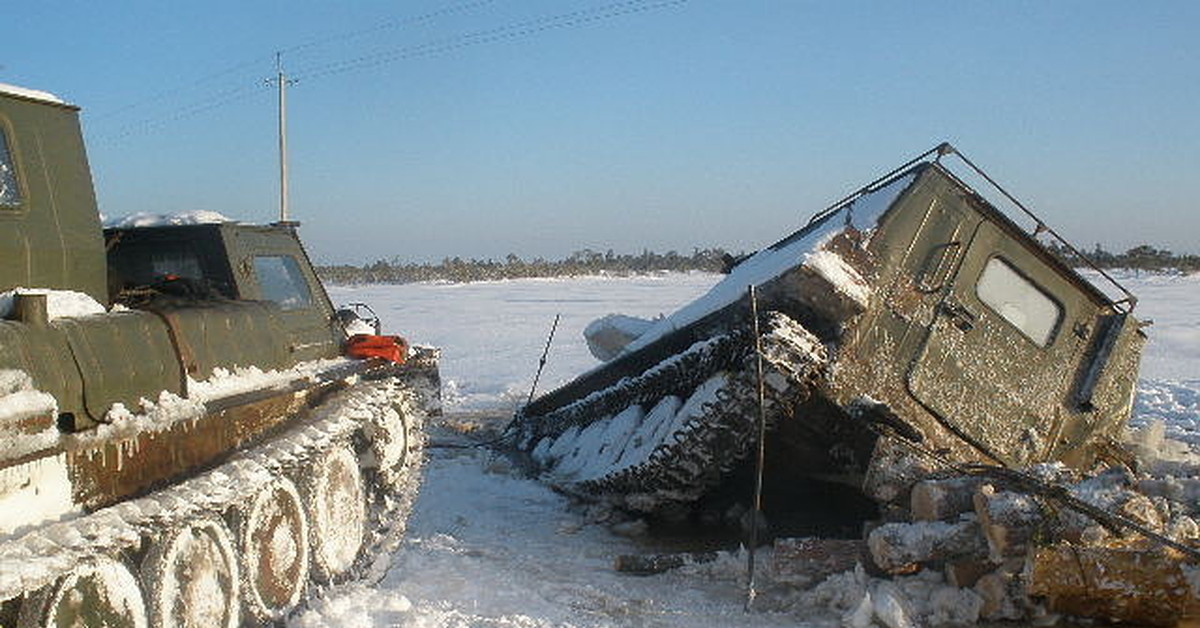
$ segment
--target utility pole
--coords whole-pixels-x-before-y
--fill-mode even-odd
[[[283,69],[281,52],[276,52],[277,76],[273,81],[268,79],[268,84],[274,83],[278,88],[278,129],[280,177],[280,211],[279,222],[283,224],[289,223],[288,162],[287,139],[287,117],[286,94],[287,86],[295,82],[286,77]]]

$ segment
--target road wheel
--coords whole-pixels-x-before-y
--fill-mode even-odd
[[[248,615],[263,621],[273,621],[281,619],[298,603],[303,594],[309,574],[308,522],[295,485],[287,478],[279,478],[258,492],[239,516],[239,551],[241,556],[242,596]]]
[[[224,524],[217,520],[203,519],[171,531],[153,544],[143,564],[142,574],[146,586],[150,624],[157,628],[237,628],[240,620],[239,578],[237,560],[231,535]]]
[[[370,425],[373,432],[370,436],[371,450],[376,460],[380,480],[390,489],[395,489],[401,486],[406,475],[410,445],[409,424],[403,413],[397,408],[389,407]]]
[[[143,598],[136,579],[125,565],[113,559],[99,559],[93,563],[77,565],[72,571],[52,585],[34,594],[22,604],[17,625],[21,628],[58,628],[79,626],[115,628],[147,628],[147,618]]]
[[[342,446],[336,448],[315,463],[308,478],[303,484],[311,525],[311,541],[314,575],[318,581],[327,582],[347,573],[354,564],[362,547],[366,528],[366,507],[363,480],[357,457],[350,447]]]

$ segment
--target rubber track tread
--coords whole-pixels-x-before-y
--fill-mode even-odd
[[[279,474],[292,474],[306,463],[348,440],[379,411],[389,406],[403,406],[409,413],[411,471],[396,492],[372,503],[378,510],[369,516],[370,523],[387,525],[371,531],[354,576],[370,578],[383,574],[366,573],[372,558],[396,545],[405,527],[405,521],[418,491],[425,438],[421,397],[400,377],[359,384],[372,392],[343,397],[341,392],[271,441],[234,455],[229,461],[215,468],[140,498],[128,500],[72,520],[50,524],[0,542],[0,600],[8,600],[33,591],[70,572],[74,565],[103,556],[116,556],[137,551],[142,541],[202,515],[221,518],[228,509],[245,501]]]
[[[546,436],[557,436],[573,426],[583,426],[597,420],[612,416],[631,405],[638,404],[644,405],[672,394],[684,394],[694,389],[713,373],[728,369],[744,359],[749,346],[743,334],[717,336],[694,344],[686,350],[663,361],[639,375],[625,378],[613,385],[547,414],[534,417],[517,416],[515,423],[520,429],[521,440],[526,446]]]
[[[556,437],[571,427],[607,418],[635,404],[647,407],[669,395],[687,396],[702,383],[725,371],[728,380],[716,394],[716,403],[706,401],[700,414],[692,417],[649,453],[644,460],[593,479],[575,482],[556,480],[556,487],[587,500],[599,499],[636,510],[652,511],[670,502],[693,502],[749,455],[758,439],[758,383],[752,334],[737,332],[693,345],[685,353],[673,356],[636,378],[631,378],[537,419],[537,428],[528,431],[527,448],[544,436]],[[764,363],[765,407],[768,429],[806,398],[815,380],[828,363],[827,352],[814,335],[785,315],[773,311],[765,317],[761,341]]]

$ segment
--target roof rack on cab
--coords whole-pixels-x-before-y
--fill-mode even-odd
[[[1109,298],[1114,307],[1126,312],[1132,312],[1137,305],[1137,297],[1085,254],[1051,228],[1045,222],[951,144],[947,142],[942,142],[855,191],[811,217],[806,225],[811,225],[842,209],[861,197],[888,185],[905,174],[915,166],[936,155],[932,161],[946,167],[941,158],[954,155],[973,172],[985,181],[1034,222],[1034,227],[1028,234],[1035,239],[1044,235],[1085,263],[1088,268],[1096,272],[1122,296],[1118,299]],[[947,173],[968,189],[973,189],[959,177],[947,169]]]

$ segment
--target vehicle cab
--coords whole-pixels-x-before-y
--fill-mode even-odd
[[[213,307],[235,301],[254,301],[269,304],[273,321],[286,336],[290,362],[338,356],[343,338],[340,328],[334,324],[334,308],[297,237],[295,222],[260,226],[227,221],[218,223],[111,228],[104,231],[108,254],[110,296],[114,302],[137,308],[161,310],[207,302]]]

